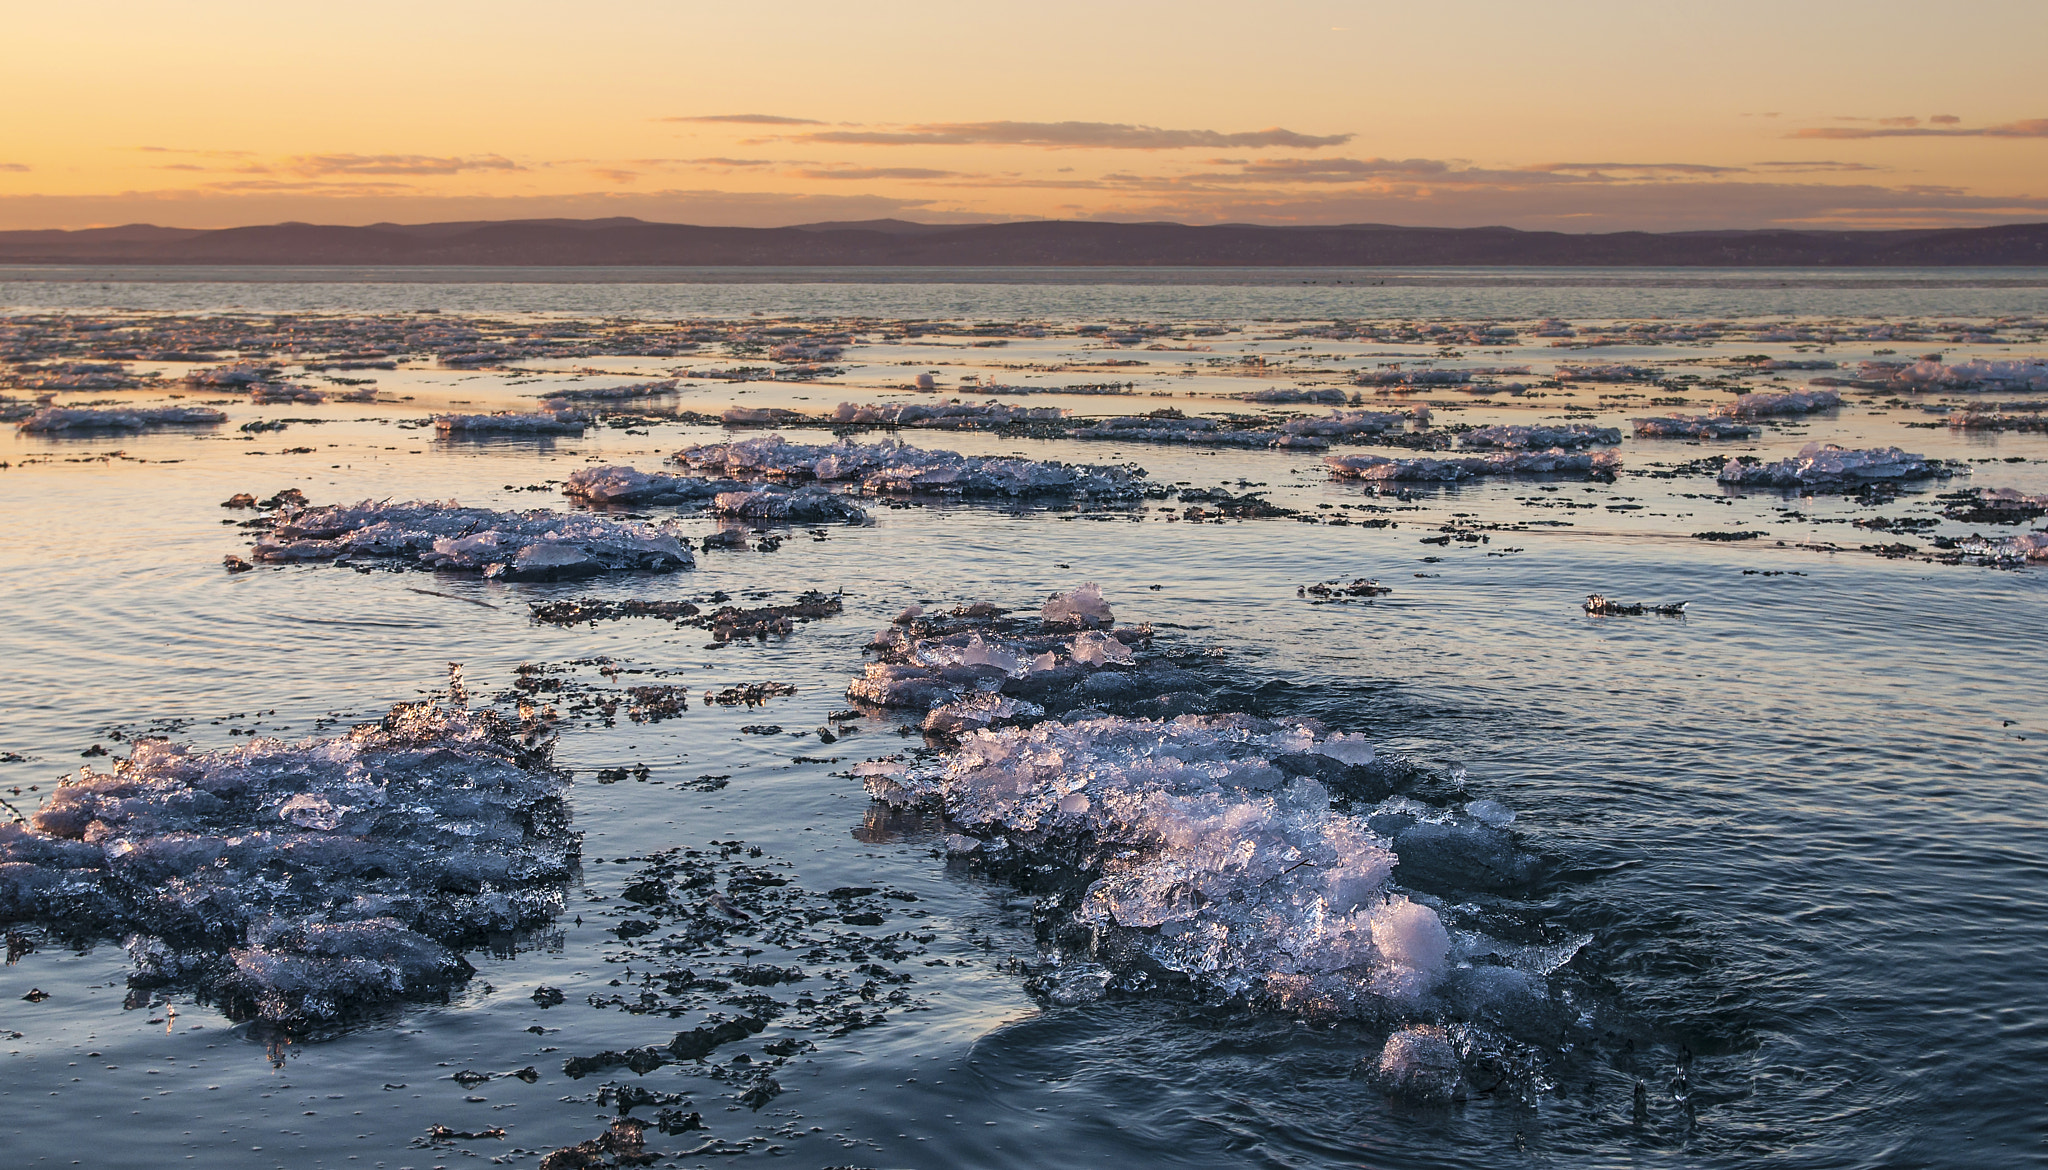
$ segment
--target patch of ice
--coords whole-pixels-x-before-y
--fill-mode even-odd
[[[567,782],[514,726],[492,713],[413,703],[344,736],[290,744],[262,737],[232,749],[203,751],[161,740],[140,740],[110,774],[85,769],[64,781],[27,826],[0,826],[0,919],[57,921],[72,929],[128,933],[137,984],[177,983],[213,996],[233,1015],[304,1025],[331,1022],[361,1003],[437,994],[467,978],[471,967],[447,948],[542,924],[558,913],[579,846],[562,799]]]
[[[1336,477],[1388,481],[1430,481],[1449,482],[1494,475],[1525,474],[1599,475],[1610,474],[1621,465],[1617,452],[1573,453],[1555,448],[1540,452],[1504,451],[1487,457],[1397,458],[1366,454],[1328,456],[1324,461]]]
[[[1761,433],[1758,427],[1705,415],[1691,416],[1670,416],[1632,419],[1632,423],[1636,437],[1652,438],[1715,439],[1736,439],[1753,437]]]
[[[1796,456],[1767,464],[1752,459],[1732,461],[1724,466],[1718,478],[1721,483],[1730,485],[1781,488],[1851,489],[1865,483],[1948,477],[1955,472],[1941,462],[1894,447],[1864,450],[1848,449],[1818,442],[1806,444]]]
[[[1747,418],[1802,414],[1839,406],[1842,402],[1840,395],[1832,390],[1806,390],[1800,391],[1743,393],[1729,402],[1718,405],[1713,413],[1724,417]]]
[[[1497,425],[1476,429],[1459,436],[1460,447],[1483,449],[1520,450],[1561,448],[1575,449],[1593,445],[1620,443],[1622,437],[1619,429],[1598,427],[1582,424],[1560,425]]]
[[[1046,602],[1041,611],[1041,619],[1049,629],[1060,627],[1090,629],[1106,628],[1114,624],[1113,610],[1102,596],[1098,584],[1088,582],[1066,593],[1056,594]]]
[[[686,502],[707,500],[721,492],[742,489],[745,485],[733,480],[711,480],[653,472],[643,472],[630,466],[606,465],[578,469],[570,475],[563,488],[564,495],[596,504],[644,504]]]
[[[252,554],[259,561],[321,561],[347,557],[393,559],[426,568],[473,570],[510,580],[563,578],[626,570],[669,572],[694,566],[692,554],[673,527],[546,511],[514,512],[462,507],[452,502],[362,502],[357,504],[280,509],[272,529],[254,544]]]
[[[845,497],[819,485],[805,485],[794,489],[776,484],[760,484],[752,487],[719,492],[714,499],[711,511],[720,516],[797,523],[824,521],[868,522],[867,513]]]
[[[558,411],[541,413],[448,414],[433,416],[436,429],[441,435],[462,434],[582,434],[588,425],[585,416],[575,411]]]
[[[83,431],[139,431],[156,427],[176,425],[215,425],[226,421],[226,414],[218,410],[202,407],[131,408],[127,407],[50,407],[39,411],[17,424],[19,430],[32,433],[59,433]]]
[[[1110,501],[1128,501],[1142,496],[1138,473],[1130,469],[999,457],[966,456],[953,451],[921,449],[890,438],[874,444],[843,442],[827,445],[794,445],[778,434],[755,439],[691,447],[672,456],[684,466],[736,476],[858,482],[864,490],[880,494],[945,494],[975,497],[1019,497],[1049,495]]]

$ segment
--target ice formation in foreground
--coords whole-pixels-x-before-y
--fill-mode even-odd
[[[1818,442],[1806,444],[1796,456],[1767,464],[1751,459],[1739,459],[1724,465],[1718,480],[1727,485],[1781,488],[1851,489],[1868,483],[1948,477],[1954,472],[1941,462],[1895,448],[1856,450]]]
[[[518,512],[462,507],[452,502],[362,502],[357,504],[281,509],[270,531],[255,543],[252,554],[259,561],[286,562],[365,558],[389,559],[426,568],[476,571],[504,580],[558,580],[629,570],[670,572],[695,566],[692,553],[679,535],[666,526],[539,510]]]
[[[88,431],[138,431],[168,425],[214,425],[226,421],[226,414],[218,410],[202,407],[131,408],[127,407],[49,407],[37,412],[18,424],[18,430],[33,433],[58,433]]]
[[[873,797],[897,806],[939,805],[956,828],[949,850],[1060,893],[1041,898],[1040,921],[1065,956],[1039,978],[1038,988],[1057,1003],[1080,1002],[1112,990],[1169,986],[1316,1015],[1397,1016],[1475,1001],[1530,1004],[1548,995],[1542,979],[1576,950],[1506,947],[1476,931],[1448,927],[1434,903],[1395,883],[1404,868],[1449,886],[1496,889],[1527,879],[1529,862],[1506,831],[1515,814],[1492,800],[1446,810],[1394,795],[1366,736],[1331,732],[1314,721],[1172,711],[1174,689],[1202,683],[1149,649],[1149,631],[1059,628],[1113,620],[1098,590],[1086,587],[1051,599],[1038,623],[973,606],[956,623],[908,612],[874,644],[882,656],[847,688],[855,701],[925,710],[925,731],[958,745],[936,760],[874,759],[855,768]],[[1332,793],[1379,802],[1352,812]]]
[[[1419,481],[1452,482],[1487,476],[1515,474],[1611,475],[1621,464],[1616,452],[1574,453],[1555,448],[1539,452],[1503,451],[1487,457],[1395,458],[1367,454],[1327,456],[1324,461],[1336,477],[1386,481]]]
[[[805,523],[825,521],[868,522],[867,513],[845,497],[815,484],[792,488],[774,484],[759,484],[718,493],[713,502],[712,511],[719,516],[791,523]]]
[[[289,743],[262,737],[230,750],[202,751],[161,740],[140,740],[110,774],[85,769],[64,781],[27,826],[0,826],[0,921],[35,920],[78,933],[127,933],[136,984],[193,987],[233,1015],[297,1025],[328,1024],[362,1004],[443,995],[473,972],[452,947],[541,925],[557,914],[579,850],[562,797],[568,781],[496,714],[423,704],[397,706],[383,720],[339,737]]]
[[[874,444],[844,442],[827,445],[792,444],[778,434],[755,439],[690,447],[671,457],[684,466],[735,476],[858,482],[865,491],[887,494],[945,494],[985,497],[1061,496],[1104,501],[1128,501],[1142,496],[1138,472],[1125,468],[1000,457],[968,456],[953,451],[921,449],[889,438]]]

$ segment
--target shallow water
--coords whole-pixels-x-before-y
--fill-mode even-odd
[[[677,1166],[781,1155],[812,1166],[1169,1165],[2010,1165],[2041,1160],[2048,1026],[2034,957],[2048,941],[2042,746],[2048,698],[2032,656],[2048,601],[2048,565],[2009,571],[1873,556],[1860,546],[1974,530],[1949,520],[1913,536],[1851,527],[1851,519],[1937,517],[1934,494],[1963,486],[2048,492],[2048,435],[1906,428],[1934,416],[1871,397],[1728,444],[1625,440],[1617,483],[1497,479],[1383,496],[1324,474],[1317,451],[1226,451],[904,429],[919,446],[1144,466],[1159,483],[1258,484],[1293,508],[1395,520],[1387,529],[1278,519],[1193,524],[1174,500],[1098,512],[958,503],[874,506],[873,527],[794,528],[776,551],[701,551],[690,573],[542,585],[312,565],[221,571],[249,542],[221,500],[297,486],[315,501],[425,497],[507,509],[565,505],[553,491],[523,491],[596,461],[654,466],[719,428],[664,422],[564,438],[452,442],[397,427],[451,401],[498,407],[583,378],[572,366],[648,377],[676,362],[596,358],[514,378],[413,364],[372,375],[409,402],[228,408],[215,431],[0,441],[0,601],[15,669],[0,677],[0,795],[29,812],[86,749],[154,729],[209,747],[330,732],[441,689],[456,661],[476,702],[500,702],[525,662],[593,683],[596,657],[699,690],[774,678],[798,689],[755,708],[702,705],[659,723],[567,721],[559,746],[584,861],[558,930],[467,954],[478,973],[449,1003],[389,1007],[311,1038],[232,1022],[188,993],[130,998],[119,939],[67,941],[40,929],[0,981],[0,1124],[17,1165],[431,1166],[473,1153],[518,1164],[599,1133],[616,1112],[593,1098],[607,1080],[688,1094],[710,1132],[647,1136]],[[1557,979],[1603,1027],[1546,1049],[1544,1077],[1442,1106],[1392,1098],[1371,1074],[1388,1028],[1133,994],[1062,1007],[1031,995],[1012,961],[1038,962],[1032,895],[944,857],[942,826],[872,804],[846,768],[921,743],[884,712],[830,746],[816,738],[875,631],[909,603],[1030,605],[1083,581],[1098,581],[1122,620],[1156,622],[1161,645],[1210,649],[1265,707],[1371,735],[1383,755],[1465,772],[1464,794],[1506,803],[1541,875],[1499,909],[1585,944]],[[774,1068],[783,1092],[755,1112],[699,1065],[568,1078],[565,1058],[666,1041],[721,1007],[703,998],[679,1018],[618,1010],[661,962],[609,929],[640,911],[618,895],[659,850],[741,841],[809,897],[852,885],[915,895],[860,932],[903,948],[871,1004],[885,1019],[837,1036],[799,1009],[711,1065],[790,1036],[814,1043]],[[1334,316],[1337,292],[1271,285],[863,284],[594,285],[127,282],[22,283],[8,272],[0,301],[23,307],[560,313],[1180,320]],[[2048,313],[2042,288],[1941,273],[1767,289],[1690,272],[1647,284],[1536,288],[1489,278],[1343,291],[1342,314],[1512,318],[1909,316],[1930,321]],[[1722,492],[1711,477],[1630,475],[1720,452],[1782,457],[1813,438],[1960,459],[1968,473],[1876,505],[1838,496]],[[825,384],[697,385],[681,404],[820,407],[892,394],[908,361],[952,379],[1004,363],[1083,364],[1102,355],[1057,336],[976,352],[873,340]],[[805,588],[844,592],[845,612],[776,638],[709,646],[707,633],[645,618],[559,629],[529,621],[529,603],[571,597],[788,599]],[[1135,373],[1137,398],[1029,397],[1090,413],[1222,409],[1211,396],[1272,383],[1175,365]],[[1531,341],[1469,362],[1692,361],[1792,347],[1732,341],[1562,351]],[[801,960],[814,991],[862,983],[842,937],[824,952],[695,955],[694,970]],[[1560,399],[1487,401],[1433,389],[1440,423],[1556,419]],[[1846,365],[1895,343],[1903,355],[2042,357],[2041,343],[1933,341],[1829,346]],[[1626,600],[1691,602],[1685,617],[1591,617],[1579,605],[1594,591]],[[1296,587],[1363,576],[1394,588],[1369,603],[1311,606]],[[1604,427],[1663,409],[1583,391],[1567,408]],[[1213,356],[1282,352],[1303,343],[1249,332],[1209,338]],[[507,1134],[427,1148],[430,1125]],[[1355,366],[1384,345],[1314,342]],[[698,536],[717,526],[693,510],[659,507]],[[1747,527],[1766,538],[1717,544],[1691,534]],[[323,418],[243,438],[255,418]],[[1485,540],[1421,544],[1461,522]],[[597,770],[638,764],[649,776],[604,784]],[[538,1080],[449,1078],[533,1066]],[[58,396],[159,402],[148,391]]]

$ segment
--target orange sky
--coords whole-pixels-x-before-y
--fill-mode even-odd
[[[0,44],[0,229],[141,223],[202,227],[295,220],[335,223],[622,214],[678,222],[760,225],[891,216],[929,221],[1033,217],[1514,226],[1582,231],[1777,226],[1908,226],[2048,220],[2048,98],[2036,57],[2048,38],[2048,4],[1959,0],[1940,7],[1887,0],[1672,3],[1152,3],[751,3],[374,0],[322,6],[204,0],[175,5],[89,0],[35,6],[16,0]]]

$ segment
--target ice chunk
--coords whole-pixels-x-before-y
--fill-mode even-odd
[[[1131,469],[999,457],[965,456],[957,452],[916,448],[892,439],[873,444],[843,443],[815,446],[792,444],[778,434],[756,439],[691,447],[672,457],[685,466],[736,476],[859,482],[865,491],[884,494],[940,494],[983,497],[1059,496],[1092,500],[1127,501],[1141,497],[1143,491]]]
[[[129,934],[138,984],[175,983],[215,996],[231,1014],[302,1024],[334,1020],[358,1004],[433,993],[467,977],[470,967],[448,949],[491,934],[538,926],[558,913],[578,848],[562,798],[568,782],[548,764],[546,749],[526,747],[524,729],[490,713],[415,703],[342,736],[288,743],[261,737],[233,749],[202,751],[160,740],[139,740],[111,774],[84,769],[64,781],[28,826],[0,828],[0,917],[49,919],[73,930]]]
[[[733,480],[715,480],[640,471],[630,466],[605,465],[578,469],[571,474],[563,489],[565,495],[597,504],[638,504],[682,502],[707,500],[720,492],[740,489],[745,486]]]
[[[1069,592],[1055,595],[1047,601],[1041,612],[1041,618],[1047,627],[1076,627],[1086,629],[1100,629],[1113,625],[1114,617],[1110,606],[1102,597],[1099,586],[1092,582],[1088,582]]]
[[[1458,1053],[1447,1030],[1436,1025],[1421,1025],[1403,1029],[1388,1037],[1378,1063],[1377,1072],[1389,1092],[1397,1096],[1422,1103],[1445,1104],[1457,1098],[1462,1088],[1463,1076]]]
[[[1375,758],[1375,751],[1368,737],[1358,734],[1340,732],[1331,734],[1314,746],[1313,751],[1352,766],[1359,766],[1372,763]]]
[[[1514,450],[1561,448],[1575,449],[1593,445],[1619,443],[1622,437],[1619,429],[1597,427],[1581,424],[1528,426],[1518,425],[1498,425],[1476,429],[1460,436],[1459,443],[1463,448]]]
[[[861,523],[868,521],[866,512],[843,496],[816,484],[807,485],[794,489],[772,484],[761,484],[748,489],[721,492],[715,496],[712,509],[716,515],[784,522],[812,522],[834,520]]]
[[[1748,418],[1808,413],[1841,405],[1842,400],[1839,394],[1830,390],[1806,390],[1802,391],[1745,393],[1728,402],[1717,406],[1714,413],[1724,417]]]
[[[1072,660],[1083,665],[1102,666],[1114,663],[1129,663],[1135,661],[1132,651],[1111,635],[1097,630],[1088,630],[1076,636],[1071,653]]]
[[[588,425],[585,416],[574,410],[540,413],[448,414],[434,416],[435,427],[441,435],[466,434],[582,434]]]
[[[1409,411],[1336,410],[1322,417],[1292,419],[1282,424],[1281,432],[1291,435],[1338,437],[1366,434],[1377,434],[1400,429],[1411,419],[1425,423],[1429,417],[1428,407],[1419,407]]]
[[[327,397],[325,393],[300,385],[285,383],[262,382],[252,384],[248,387],[252,404],[262,405],[267,404],[294,403],[319,404],[325,402]]]
[[[1807,444],[1796,456],[1769,464],[1746,458],[1728,462],[1719,474],[1719,482],[1730,485],[1787,488],[1803,487],[1827,490],[1851,490],[1865,483],[1948,477],[1955,473],[1943,463],[1893,447],[1859,451],[1816,442]]]
[[[670,572],[694,566],[692,554],[672,527],[545,511],[509,512],[422,501],[399,503],[364,501],[358,504],[280,509],[272,529],[255,543],[251,555],[263,561],[321,561],[345,557],[387,558],[424,567],[481,571],[493,576],[553,578],[623,570]]]
[[[1635,436],[1649,438],[1680,438],[1735,439],[1753,437],[1761,433],[1760,428],[1711,416],[1670,416],[1632,419]]]
[[[1616,452],[1574,453],[1555,448],[1545,451],[1503,451],[1487,457],[1417,458],[1395,458],[1366,454],[1328,456],[1324,461],[1336,477],[1386,481],[1428,481],[1449,482],[1494,475],[1523,474],[1552,474],[1590,476],[1610,475],[1621,465]]]
[[[19,430],[32,433],[58,433],[88,431],[139,431],[162,426],[181,425],[216,425],[226,420],[226,414],[218,410],[202,407],[129,408],[125,407],[50,407],[39,411],[17,424]]]

